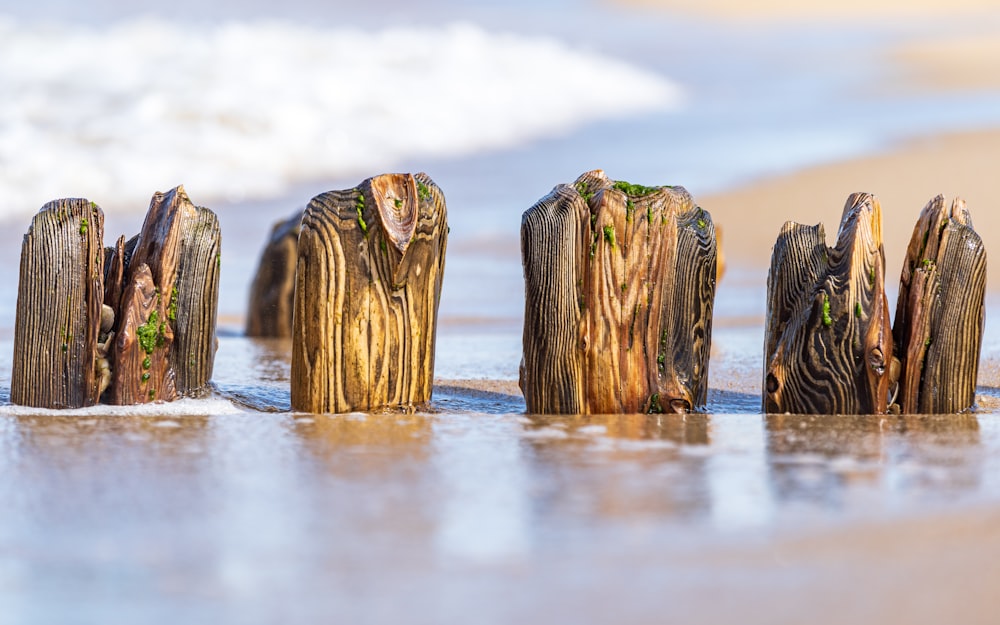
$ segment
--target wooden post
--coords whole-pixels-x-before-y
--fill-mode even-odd
[[[713,222],[682,187],[644,187],[610,180],[600,169],[581,175],[573,185],[560,185],[522,215],[521,237],[526,299],[520,384],[530,413],[581,414],[687,411],[705,405],[716,275],[716,242]]]
[[[171,400],[199,389],[210,380],[216,346],[215,329],[218,292],[220,236],[217,218],[210,210],[193,206],[183,188],[179,186],[171,191],[154,195],[141,231],[134,241],[124,245],[120,239],[114,260],[109,264],[117,279],[118,257],[122,257],[122,284],[112,363],[112,381],[108,400],[116,404],[132,404],[158,400]]]
[[[881,210],[878,201],[871,194],[855,193],[847,199],[835,248],[827,248],[822,225],[811,227],[789,222],[783,228],[774,247],[768,281],[765,345],[763,408],[767,413],[849,414],[885,413],[898,373],[898,363],[893,358],[893,346],[884,281],[884,260]]]
[[[426,174],[385,174],[366,180],[354,189],[327,192],[312,199],[302,219],[298,243],[292,338],[291,399],[293,409],[312,412],[343,412],[390,407],[408,407],[431,399],[437,314],[448,231],[444,196]]]
[[[901,364],[899,403],[903,412],[909,414],[957,413],[969,409],[974,403],[985,310],[986,270],[986,253],[980,237],[973,229],[971,217],[964,201],[957,199],[948,207],[940,194],[930,201],[922,211],[913,232],[902,268],[894,329],[896,352]]]
[[[276,223],[273,227],[268,241],[262,253],[250,291],[246,329],[246,336],[288,338],[292,336],[292,314],[295,280],[295,271],[298,254],[298,238],[304,210],[300,210],[285,220]]]
[[[174,343],[170,353],[170,367],[175,373],[175,387],[179,395],[192,395],[204,389],[211,380],[218,343],[216,334],[219,284],[221,265],[221,231],[216,213],[206,208],[192,205],[181,187],[173,192],[177,203],[193,206],[194,214],[187,210],[181,238],[176,282],[168,303],[167,319],[174,327]]]
[[[22,244],[12,367],[11,401],[16,404],[49,408],[75,408],[96,404],[100,394],[97,351],[103,301],[103,211],[95,204],[83,199],[63,199],[46,204],[35,216]]]
[[[34,219],[23,243],[16,324],[11,398],[14,403],[39,407],[66,408],[93,405],[103,398],[110,403],[131,404],[195,393],[210,381],[216,346],[215,328],[218,292],[220,235],[218,221],[210,210],[193,206],[181,186],[167,193],[155,195],[141,233],[127,242],[121,236],[113,247],[102,248],[104,218],[100,207],[85,200],[60,200],[46,205]]]

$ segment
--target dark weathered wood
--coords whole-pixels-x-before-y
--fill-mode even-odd
[[[46,204],[35,216],[22,244],[12,368],[11,401],[16,404],[49,408],[71,408],[94,405],[100,396],[97,350],[104,293],[103,282],[103,211],[95,204],[83,199],[63,199]]]
[[[300,210],[288,218],[275,224],[260,259],[250,292],[246,328],[247,336],[287,338],[292,336],[292,316],[298,239],[303,212]]]
[[[112,363],[112,382],[107,401],[117,404],[131,404],[159,400],[171,400],[198,389],[209,381],[214,360],[220,237],[217,219],[211,211],[193,206],[182,186],[168,192],[155,194],[140,233],[133,241],[120,246],[124,260],[122,287],[116,325]]]
[[[123,287],[125,260],[125,241],[124,236],[120,236],[115,246],[105,248],[104,281],[104,294],[103,303],[113,310],[118,311]]]
[[[45,206],[34,219],[23,246],[11,398],[17,403],[48,407],[72,407],[92,405],[102,398],[110,403],[127,404],[171,398],[203,388],[210,379],[216,346],[215,329],[218,289],[220,236],[217,218],[211,211],[193,206],[181,186],[167,193],[154,196],[141,233],[127,242],[121,236],[113,247],[103,248],[103,213],[95,204],[82,200],[61,200]]]
[[[170,293],[167,311],[167,319],[174,329],[174,342],[169,354],[171,367],[174,372],[177,394],[188,395],[203,389],[211,379],[217,347],[216,333],[221,253],[221,233],[217,216],[209,208],[195,207],[194,213],[186,212],[188,221],[183,226],[179,255],[179,265],[174,289]]]
[[[444,196],[426,174],[387,174],[365,180],[357,188],[325,193],[313,199],[303,215],[298,243],[292,338],[291,398],[293,409],[314,412],[342,412],[389,407],[409,407],[431,399],[437,314],[448,231]]]
[[[522,216],[521,236],[526,300],[520,383],[529,412],[586,414],[685,411],[705,405],[716,273],[715,231],[709,214],[697,206],[682,187],[645,187],[609,180],[602,170],[584,173],[573,185],[559,185]]]
[[[145,262],[130,266],[130,274],[122,297],[120,319],[114,345],[110,402],[116,404],[139,404],[159,399],[168,401],[177,398],[174,374],[169,366],[168,353],[173,337],[172,327],[166,322],[161,289],[157,284],[150,268]]]
[[[827,248],[822,226],[808,227],[788,222],[782,230],[775,245],[768,282],[763,391],[763,408],[767,413],[848,414],[886,413],[899,368],[893,361],[893,343],[884,286],[884,262],[881,209],[875,197],[859,192],[847,198],[836,246]]]
[[[986,255],[982,241],[973,228],[970,214],[963,200],[957,199],[948,207],[943,196],[937,196],[922,210],[912,235],[902,269],[894,330],[896,352],[901,364],[899,404],[905,414],[954,413],[969,409],[974,403],[985,311]]]

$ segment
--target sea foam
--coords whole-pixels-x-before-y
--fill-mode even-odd
[[[0,17],[0,217],[31,214],[51,198],[83,196],[115,210],[144,211],[151,193],[183,182],[196,200],[274,197],[296,182],[387,171],[404,158],[460,156],[482,150],[501,149],[568,132],[590,122],[676,107],[682,94],[667,78],[595,52],[575,48],[554,39],[494,33],[471,24],[364,31],[346,28],[318,28],[283,22],[233,22],[197,28],[159,19],[131,20],[100,28],[66,24],[35,25]]]
[[[121,406],[116,405],[100,404],[83,408],[67,409],[50,409],[8,404],[0,404],[0,417],[17,416],[86,417],[161,417],[165,416],[176,417],[214,415],[235,415],[247,413],[226,399],[218,397],[210,397],[203,399],[184,398],[171,402],[155,402],[144,404]],[[160,427],[171,427],[169,423]]]

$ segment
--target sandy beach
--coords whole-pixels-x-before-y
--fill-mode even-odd
[[[942,194],[948,199],[959,197],[965,199],[973,216],[974,223],[988,251],[1000,248],[1000,214],[992,208],[1000,201],[1000,190],[994,182],[996,158],[1000,155],[1000,130],[985,130],[934,136],[889,146],[880,154],[810,168],[790,174],[759,181],[729,192],[699,197],[699,201],[726,230],[725,252],[756,266],[768,265],[773,241],[785,220],[808,224],[824,223],[829,244],[834,243],[845,200],[851,192],[871,192],[878,198],[883,212],[886,260],[890,278],[898,279],[906,246],[920,210],[936,195]],[[996,289],[1000,277],[993,271],[989,277],[991,287]]]

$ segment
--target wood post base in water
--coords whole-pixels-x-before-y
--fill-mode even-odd
[[[685,411],[705,405],[716,275],[716,243],[713,222],[682,187],[644,187],[610,180],[601,170],[584,173],[573,185],[560,185],[522,215],[521,243],[526,299],[520,384],[530,413],[581,413],[585,414]]]
[[[128,404],[171,399],[198,391],[210,381],[216,346],[215,328],[218,292],[220,236],[218,221],[210,210],[193,206],[181,186],[167,193],[155,193],[141,233],[126,243],[122,236],[113,248],[102,248],[104,215],[100,207],[86,200],[60,200],[46,205],[37,213],[23,242],[15,330],[11,396],[12,403],[47,408],[72,408],[92,405],[103,399],[109,403]]]
[[[848,197],[835,247],[827,248],[822,225],[806,226],[789,222],[783,228],[774,247],[768,280],[763,391],[764,412],[816,414],[955,413],[973,405],[983,323],[986,261],[982,243],[961,200],[946,209],[942,197],[935,198],[923,211],[915,229],[904,262],[894,328],[890,324],[884,281],[885,272],[881,209],[873,195],[860,193]]]
[[[323,193],[311,201],[302,217],[297,249],[292,337],[291,402],[294,410],[338,413],[387,407],[409,407],[431,400],[437,315],[448,232],[445,200],[440,190],[426,174],[387,174],[365,180],[357,188]]]

